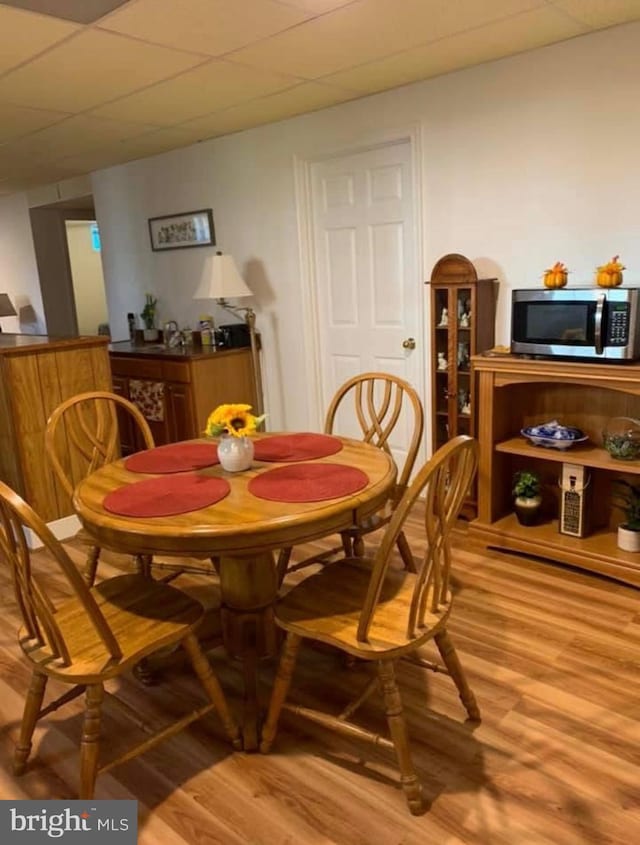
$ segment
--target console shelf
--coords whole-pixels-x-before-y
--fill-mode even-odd
[[[602,433],[609,418],[619,416],[640,418],[640,366],[633,364],[592,364],[476,355],[471,362],[478,381],[478,436],[480,447],[477,519],[471,523],[471,531],[492,546],[530,554],[600,573],[640,588],[640,555],[617,549],[616,528],[621,516],[611,505],[611,481],[623,476],[633,481],[640,473],[640,461],[619,461],[612,458],[602,446]],[[595,530],[582,540],[558,532],[559,481],[563,462],[588,467],[593,487],[592,514]],[[513,512],[511,485],[513,474],[518,468],[537,471],[543,480],[545,513],[541,524],[526,527],[519,524]],[[582,429],[591,438],[588,442],[563,450],[535,446],[518,433],[525,427],[553,420]]]
[[[591,444],[580,444],[565,450],[536,446],[528,442],[522,437],[514,437],[498,443],[495,447],[496,451],[529,457],[535,459],[570,463],[627,474],[640,474],[640,461],[621,461],[612,458],[604,448]]]

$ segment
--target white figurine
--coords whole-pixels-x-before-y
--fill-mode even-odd
[[[460,317],[459,322],[459,326],[462,328],[469,328],[470,322],[470,315],[468,311],[463,311]]]
[[[444,306],[441,313],[440,321],[438,325],[442,327],[448,326],[448,309]]]
[[[457,364],[459,369],[467,369],[469,365],[469,344],[465,342],[459,342],[458,346],[457,357]]]
[[[463,405],[461,411],[462,415],[470,415],[471,413],[471,408],[469,400],[467,398],[467,400]]]
[[[437,369],[441,371],[447,370],[448,364],[446,357],[444,352],[438,352],[437,355],[438,362],[437,363]]]

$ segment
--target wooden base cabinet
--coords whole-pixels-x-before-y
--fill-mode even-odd
[[[640,554],[623,551],[617,547],[617,525],[624,520],[619,511],[612,506],[612,480],[623,477],[635,484],[640,483],[640,461],[624,461],[613,459],[602,446],[602,433],[609,419],[618,416],[640,418],[640,365],[594,364],[523,359],[512,356],[494,357],[479,355],[471,360],[478,382],[480,462],[478,476],[478,515],[470,530],[491,546],[533,555],[605,575],[640,588]],[[582,538],[559,533],[562,463],[584,467],[591,487],[589,501],[591,532]],[[533,470],[540,475],[543,485],[543,515],[535,526],[520,526],[513,511],[512,482],[514,472],[521,469]],[[590,439],[565,451],[533,445],[520,434],[521,428],[553,420],[582,429]]]
[[[161,419],[147,419],[157,445],[198,437],[202,435],[209,415],[216,406],[223,403],[245,403],[256,407],[256,390],[250,349],[243,348],[216,352],[187,354],[170,356],[161,352],[155,358],[152,353],[137,352],[127,344],[128,352],[116,351],[119,344],[113,344],[111,355],[111,364],[114,391],[127,398],[131,398],[130,384],[133,379],[154,383],[161,383],[163,388]],[[143,448],[127,420],[121,419],[121,446],[124,456]]]

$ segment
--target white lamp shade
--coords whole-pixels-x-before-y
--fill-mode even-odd
[[[214,255],[205,263],[202,276],[198,287],[193,296],[194,299],[222,299],[247,297],[253,294],[240,275],[232,255],[218,253]]]

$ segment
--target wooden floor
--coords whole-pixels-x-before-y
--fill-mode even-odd
[[[214,714],[145,755],[98,778],[96,798],[137,798],[140,803],[140,844],[301,845],[573,845],[639,842],[640,834],[640,591],[595,576],[475,546],[462,531],[456,539],[456,601],[450,630],[484,717],[479,727],[468,724],[450,679],[405,664],[398,669],[415,759],[430,806],[422,817],[411,817],[398,785],[395,765],[386,753],[285,716],[273,752],[268,756],[231,753]],[[77,749],[80,727],[78,700],[49,717],[37,730],[35,755],[25,776],[12,778],[11,759],[29,673],[16,645],[16,610],[6,571],[0,571],[0,798],[74,798],[78,783]],[[186,671],[174,668],[159,687],[143,688],[132,676],[113,684],[110,691],[130,708],[128,715],[106,698],[104,726],[111,754],[118,743],[140,736],[136,725],[140,713],[152,721],[180,712],[198,692]],[[294,695],[301,702],[321,702],[337,711],[362,682],[366,667],[347,668],[334,653],[305,649],[295,677]],[[235,710],[240,706],[240,675],[220,650],[210,653]],[[375,697],[362,710],[362,721],[373,730],[386,730]],[[113,556],[98,572],[107,576],[128,565]],[[272,662],[263,666],[265,701],[273,673]],[[417,549],[417,519],[408,534]],[[80,563],[82,552],[72,543],[67,546]],[[199,589],[210,590],[210,583],[198,577]]]

